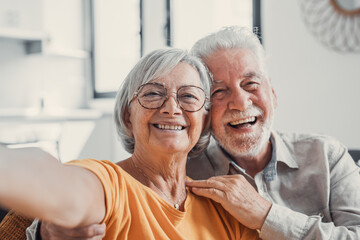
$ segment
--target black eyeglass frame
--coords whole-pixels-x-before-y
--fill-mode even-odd
[[[162,108],[165,103],[169,98],[168,95],[168,91],[164,84],[162,83],[153,82],[149,82],[139,86],[137,90],[134,93],[133,97],[129,103],[129,106],[135,97],[137,97],[138,102],[143,108],[152,110]],[[186,86],[182,86],[176,90],[176,100],[181,109],[187,112],[196,112],[201,110],[204,106],[206,102],[209,98],[207,97],[205,92],[204,89],[198,86],[192,85],[184,85]],[[138,95],[141,90],[145,85],[157,85],[163,87],[165,90],[166,97],[163,101],[163,102],[159,107],[153,108],[145,107],[140,101],[138,97]],[[205,97],[204,100],[203,104],[201,106],[198,110],[191,111],[184,109],[182,105],[180,103],[178,98],[178,94],[179,90],[186,87],[194,87],[199,89],[203,92]]]

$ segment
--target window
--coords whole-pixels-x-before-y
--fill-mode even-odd
[[[172,26],[172,46],[184,49],[190,49],[193,44],[199,39],[219,29],[224,26],[237,25],[247,26],[251,28],[253,25],[253,0],[176,0],[172,0],[171,6],[172,18],[171,16]]]
[[[140,57],[141,53],[141,28],[140,13],[141,11],[140,0],[128,0],[124,1],[114,0],[92,0],[92,7],[93,45],[92,73],[94,89],[94,98],[105,97],[114,97],[122,81]]]
[[[260,0],[159,0],[155,1],[141,0],[128,0],[124,1],[114,0],[92,0],[93,50],[92,70],[94,98],[114,97],[121,83],[142,54],[146,54],[155,49],[167,46],[189,49],[198,39],[227,25],[241,25],[251,27],[260,27]]]

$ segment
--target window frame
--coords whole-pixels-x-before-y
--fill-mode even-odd
[[[95,35],[94,2],[96,0],[89,0],[90,30],[90,63],[89,63],[91,83],[92,95],[92,99],[99,99],[114,98],[116,95],[116,91],[102,92],[98,92],[95,87],[96,81],[95,72],[96,74],[95,60],[96,56],[95,51]],[[165,31],[166,45],[171,47],[173,42],[172,29],[172,23],[171,19],[172,15],[172,0],[165,0],[166,9],[166,20]],[[261,0],[253,0],[253,31],[257,34],[260,41],[262,44],[261,23]],[[142,58],[144,51],[143,22],[143,0],[139,0],[139,4],[140,30],[140,55]]]
[[[90,38],[90,47],[90,73],[91,83],[92,95],[92,99],[98,99],[115,98],[116,96],[117,91],[98,92],[96,89],[96,67],[95,60],[96,56],[95,51],[95,17],[94,1],[96,0],[88,0],[90,1],[89,5],[90,13]],[[139,0],[139,5],[140,31],[139,33],[140,37],[140,57],[144,56],[143,55],[143,0]]]

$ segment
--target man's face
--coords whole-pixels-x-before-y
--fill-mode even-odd
[[[260,152],[269,141],[274,112],[276,105],[276,96],[272,88],[269,80],[261,72],[256,56],[249,49],[220,49],[215,52],[204,60],[210,71],[213,75],[213,85],[211,93],[212,107],[211,111],[212,125],[212,130],[215,137],[226,151],[234,157],[255,156]]]

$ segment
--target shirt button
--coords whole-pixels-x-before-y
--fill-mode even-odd
[[[318,215],[322,218],[324,217],[324,215],[321,211]]]

